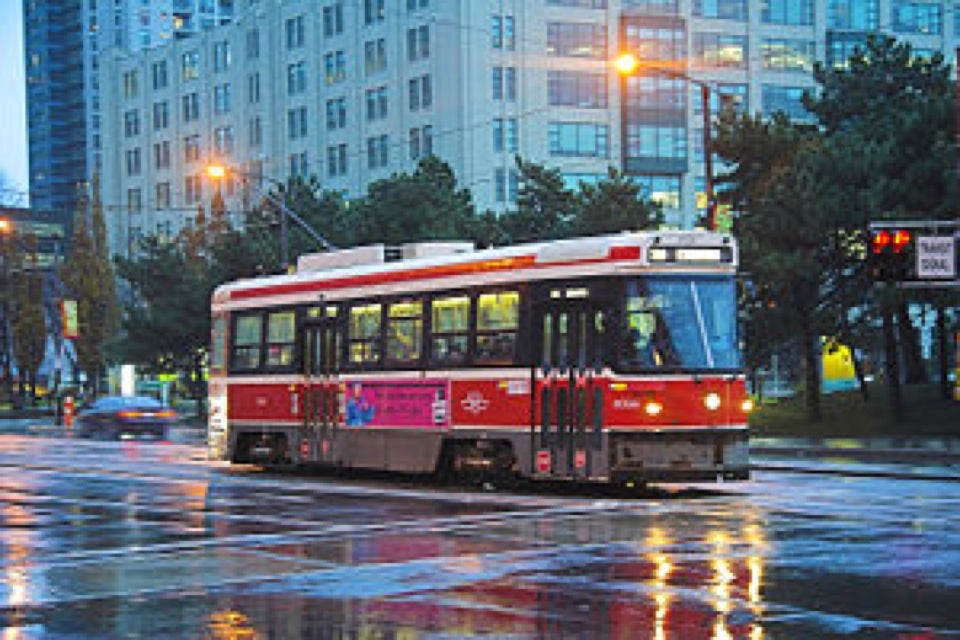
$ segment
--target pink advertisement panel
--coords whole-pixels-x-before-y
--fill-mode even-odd
[[[429,429],[446,427],[449,423],[448,399],[449,395],[448,383],[444,380],[421,379],[423,380],[385,381],[352,381],[347,383],[346,393],[345,420],[346,426],[395,427]]]

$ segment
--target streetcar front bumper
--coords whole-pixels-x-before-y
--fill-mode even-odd
[[[748,429],[697,429],[642,431],[612,434],[610,444],[610,477],[613,482],[694,482],[724,480],[747,480],[750,475]]]

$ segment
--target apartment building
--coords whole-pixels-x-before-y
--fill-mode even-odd
[[[205,167],[213,160],[232,168],[223,188],[230,210],[238,216],[263,189],[292,175],[316,175],[324,187],[359,197],[371,181],[412,169],[418,159],[432,152],[450,163],[481,209],[508,210],[517,197],[516,156],[558,168],[571,186],[600,179],[611,165],[628,172],[665,206],[669,226],[693,227],[705,202],[702,87],[707,85],[711,114],[726,95],[742,109],[808,118],[799,99],[814,86],[811,73],[815,60],[839,65],[872,32],[885,32],[910,41],[921,55],[953,51],[960,30],[959,1],[947,0],[284,0],[236,1],[231,22],[133,54],[115,49],[100,56],[102,125],[104,202],[115,204],[109,223],[114,252],[127,253],[144,234],[174,234],[220,187],[206,178]],[[625,50],[647,62],[647,70],[624,78],[613,69],[612,61]]]

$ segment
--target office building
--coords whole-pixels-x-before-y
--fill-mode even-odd
[[[79,189],[86,187],[93,171],[99,168],[101,155],[99,88],[99,50],[114,47],[129,51],[145,49],[228,22],[232,15],[234,0],[27,0],[23,9],[29,158],[29,182],[31,205],[39,210],[74,213]]]
[[[103,200],[118,205],[109,223],[113,251],[128,252],[142,234],[174,234],[216,190],[203,171],[212,159],[234,169],[225,189],[230,211],[241,211],[259,190],[293,175],[317,175],[324,187],[357,197],[371,181],[412,169],[418,159],[432,152],[450,163],[481,209],[506,210],[514,206],[517,194],[516,156],[558,168],[571,186],[600,179],[611,165],[630,173],[666,208],[668,225],[693,227],[706,203],[701,85],[710,87],[711,110],[728,94],[742,109],[808,118],[799,99],[814,86],[811,72],[816,59],[839,65],[870,32],[881,31],[910,41],[920,54],[954,50],[960,23],[954,2],[942,0],[466,0],[293,0],[237,2],[231,23],[134,54],[112,52],[101,61],[104,157]],[[625,49],[658,68],[624,78],[613,71],[612,60]]]

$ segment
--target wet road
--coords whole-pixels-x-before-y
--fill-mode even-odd
[[[3,434],[0,438],[0,519],[2,638],[348,638],[367,639],[532,638],[775,639],[792,638],[960,639],[960,482],[763,471],[750,482],[723,487],[724,492],[633,500],[456,492],[381,483],[265,474],[206,462],[201,448],[179,444],[94,442]]]

